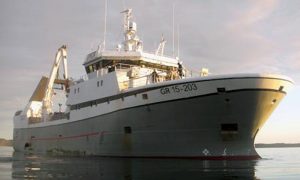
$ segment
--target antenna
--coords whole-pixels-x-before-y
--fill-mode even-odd
[[[164,48],[166,41],[164,38],[164,37],[162,33],[161,40],[155,54],[158,55],[163,56],[164,52]]]
[[[105,7],[104,22],[104,27],[103,42],[103,50],[105,50],[106,44],[106,31],[107,17],[107,0],[105,0]]]
[[[178,23],[177,25],[177,57],[179,58],[180,53],[179,48],[180,50],[180,27]]]
[[[122,0],[123,9],[126,9],[126,5],[125,0]]]
[[[173,58],[175,55],[175,29],[174,31],[175,27],[175,5],[173,2],[173,15],[172,20],[173,20],[172,24],[173,22],[172,27],[173,32],[172,33],[173,35],[172,40],[173,38],[172,43],[173,46],[172,51]]]

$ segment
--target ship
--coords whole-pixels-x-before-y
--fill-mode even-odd
[[[123,28],[124,34],[124,41],[111,51],[100,46],[86,56],[83,65],[86,71],[86,75],[76,80],[68,77],[67,58],[67,47],[64,45],[58,49],[49,77],[42,77],[25,108],[15,113],[14,118],[13,146],[16,151],[30,151],[38,153],[50,153],[133,158],[192,158],[212,160],[243,159],[256,159],[260,158],[254,147],[255,137],[278,105],[293,85],[293,81],[288,77],[281,75],[264,73],[240,74],[210,74],[207,68],[202,68],[198,73],[192,72],[185,67],[178,57],[164,55],[164,49],[166,41],[163,36],[156,51],[151,54],[143,50],[143,43],[137,35],[137,24],[133,21],[132,9],[123,10],[124,16]],[[54,110],[53,99],[57,90],[65,93],[65,110],[60,102],[58,110]]]

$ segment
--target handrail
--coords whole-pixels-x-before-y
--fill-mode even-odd
[[[147,78],[144,84],[143,85],[153,84],[166,81],[170,81],[168,79],[162,78],[160,80],[159,76],[162,77],[164,77],[164,73],[167,73],[163,71],[164,72],[157,72],[158,79],[157,79],[158,81],[151,79],[153,78],[153,74],[152,73],[147,75],[134,78],[132,78],[128,80],[120,82],[120,83],[127,84],[126,89],[133,88],[133,86],[129,86],[130,82],[137,82],[142,79]]]
[[[140,67],[142,66],[129,64],[123,63],[118,63],[114,65],[115,69],[116,70],[120,70],[125,69],[124,67],[130,68],[135,67]],[[188,77],[199,76],[198,72],[191,70],[187,69],[189,68],[184,68],[185,73],[185,77]],[[88,74],[83,74],[85,75],[80,76],[80,78],[73,82],[79,83],[88,80]],[[151,74],[149,74],[147,75],[135,78],[131,78],[130,80],[127,80],[119,83],[126,83],[126,81],[128,82],[133,81],[135,80],[144,78],[148,76],[149,77],[151,77]],[[168,73],[168,71],[164,69],[159,68],[155,68],[155,70],[157,70],[158,75],[161,76],[165,73]],[[100,76],[105,74],[107,73],[102,74],[101,72]],[[95,73],[97,71],[95,71],[91,73]],[[104,69],[108,69],[106,68],[101,68]],[[96,70],[99,71],[100,69]]]

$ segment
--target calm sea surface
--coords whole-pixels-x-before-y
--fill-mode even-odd
[[[11,179],[90,179],[113,180],[157,180],[162,179],[166,180],[207,179],[273,179],[300,179],[300,148],[261,148],[257,150],[263,159],[255,161],[213,161],[166,159],[130,159],[110,158],[88,157],[70,157],[46,156],[18,153],[13,153],[13,149],[9,147],[0,147],[0,180]]]

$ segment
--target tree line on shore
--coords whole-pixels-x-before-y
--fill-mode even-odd
[[[8,140],[1,138],[0,139],[0,146],[12,146],[12,140]]]

